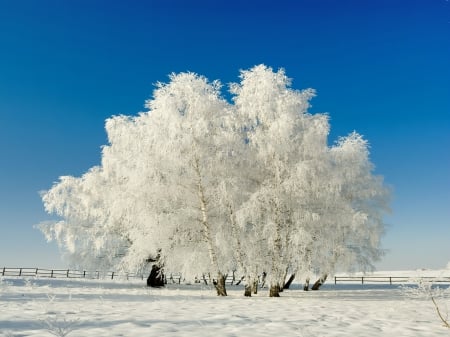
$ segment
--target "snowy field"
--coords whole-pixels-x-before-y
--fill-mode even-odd
[[[65,326],[69,337],[93,337],[128,336],[132,337],[199,336],[237,336],[241,337],[266,336],[295,336],[299,337],[314,336],[450,336],[450,330],[443,326],[431,301],[424,296],[411,295],[401,285],[351,284],[327,284],[318,292],[303,292],[294,284],[293,289],[283,292],[281,298],[267,298],[267,289],[262,289],[258,295],[251,298],[244,298],[242,287],[229,286],[229,296],[225,298],[216,297],[213,290],[203,285],[171,285],[163,289],[151,289],[146,287],[143,281],[39,279],[31,278],[27,279],[3,277],[0,281],[0,336],[64,336]],[[445,317],[450,299],[444,295],[437,299]],[[416,271],[415,276],[427,276],[421,275]]]

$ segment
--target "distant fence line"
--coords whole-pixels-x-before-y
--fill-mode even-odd
[[[387,283],[391,285],[395,283],[401,284],[404,283],[416,283],[420,281],[426,281],[440,283],[450,283],[450,277],[425,277],[395,276],[334,276],[334,284],[343,283],[348,283],[348,282],[365,284],[370,283],[378,283],[387,284]]]
[[[134,279],[139,279],[143,280],[147,278],[149,274],[145,274],[108,271],[94,271],[63,269],[24,268],[17,268],[3,267],[0,271],[2,277],[8,276],[13,277],[31,277],[54,278],[93,279],[127,279],[125,280]],[[180,284],[182,280],[181,274],[177,273],[167,273],[165,276],[165,282],[176,283]],[[228,275],[226,282],[232,285],[235,284],[239,284],[242,280],[236,279],[234,272],[232,275]],[[210,283],[211,279],[209,275],[202,275],[201,278],[195,280],[196,283],[204,282],[206,284]]]
[[[3,267],[0,271],[2,277],[8,276],[11,277],[31,277],[54,278],[59,279],[63,278],[84,279],[127,279],[125,280],[134,279],[139,279],[143,280],[147,278],[148,274],[131,273],[123,272],[122,273],[113,271],[94,271],[63,269],[24,268],[17,268]],[[176,283],[180,284],[182,280],[181,274],[177,273],[167,273],[165,276],[165,282]],[[212,281],[209,275],[202,275],[200,279],[195,279],[197,283],[203,282],[207,284]],[[227,283],[233,284],[237,281],[236,285],[240,283],[240,281],[235,279],[234,272],[233,275],[229,275],[226,280]]]
[[[127,273],[122,273],[111,271],[106,272],[98,271],[85,271],[65,269],[53,269],[31,268],[14,268],[4,267],[0,270],[1,276],[24,277],[32,277],[55,278],[74,278],[97,279],[112,279],[116,278],[127,279],[143,279],[147,277],[147,276],[143,274]],[[170,278],[176,277],[175,275],[171,275]]]
[[[66,269],[53,269],[31,268],[15,268],[3,267],[0,271],[2,277],[8,276],[13,277],[32,277],[55,278],[102,279],[142,279],[147,278],[147,275],[134,273],[122,273],[111,271],[106,272],[98,271],[85,271]],[[450,276],[446,277],[424,277],[392,276],[334,276],[334,284],[343,283],[355,283],[368,284],[372,283],[389,284],[416,283],[419,281],[426,281],[440,283],[450,283]],[[166,282],[177,283],[181,283],[182,278],[180,274],[171,274],[166,274]],[[237,279],[234,274],[228,276],[226,282],[232,285],[241,283],[242,279]],[[202,275],[202,279],[195,282],[206,282],[211,281],[206,275]]]

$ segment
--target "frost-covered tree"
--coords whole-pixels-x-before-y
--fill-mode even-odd
[[[340,220],[337,229],[338,236],[332,237],[333,241],[332,249],[336,258],[327,260],[330,273],[335,270],[333,264],[337,264],[346,269],[351,269],[356,267],[360,270],[369,270],[373,268],[373,262],[378,260],[383,252],[379,247],[381,236],[384,232],[383,216],[388,210],[389,191],[383,184],[382,178],[373,174],[374,167],[369,158],[368,142],[359,134],[353,132],[348,136],[340,139],[335,146],[331,148],[330,153],[333,162],[334,180],[337,181],[338,193],[336,215]],[[323,268],[327,268],[325,262]]]
[[[55,239],[74,266],[95,269],[107,269],[118,263],[129,247],[129,242],[120,227],[109,226],[104,217],[108,216],[105,212],[106,204],[105,195],[108,195],[111,185],[109,181],[104,179],[100,168],[96,167],[79,178],[69,177],[61,177],[59,182],[42,197],[47,211],[59,215],[63,220],[54,223],[46,222],[40,225],[41,230],[45,233],[48,239]]]
[[[261,65],[241,73],[241,82],[232,86],[237,113],[246,131],[246,139],[256,165],[253,170],[258,187],[238,211],[241,227],[252,237],[251,242],[262,243],[252,250],[257,256],[249,259],[247,269],[257,272],[267,271],[270,279],[270,296],[278,296],[288,271],[302,274],[321,273],[325,275],[332,272],[339,266],[350,268],[356,264],[360,267],[369,267],[380,255],[379,241],[383,228],[382,215],[386,208],[386,191],[380,178],[372,175],[373,167],[368,158],[367,144],[357,133],[342,139],[331,149],[327,144],[329,124],[327,115],[321,114],[312,115],[307,113],[309,101],[314,94],[313,90],[296,91],[290,88],[290,81],[282,69],[275,73],[269,68]]]
[[[314,91],[310,89],[299,91],[290,88],[291,82],[282,69],[275,73],[271,68],[261,65],[241,72],[241,82],[230,86],[234,105],[221,98],[219,81],[210,82],[205,78],[192,73],[171,74],[169,83],[159,83],[147,105],[148,111],[134,117],[118,116],[108,119],[105,124],[109,142],[102,150],[102,163],[79,178],[64,177],[42,196],[46,210],[61,217],[61,221],[41,224],[41,228],[48,238],[56,239],[69,258],[84,267],[120,268],[126,270],[144,270],[156,257],[166,269],[183,273],[184,277],[189,278],[208,272],[214,278],[218,295],[226,295],[225,276],[232,269],[245,276],[247,296],[261,273],[267,273],[270,283],[270,296],[278,296],[288,272],[306,276],[313,274],[327,275],[337,268],[368,267],[380,256],[379,242],[383,227],[382,216],[386,208],[387,193],[380,177],[374,176],[366,141],[355,133],[341,139],[332,147],[328,146],[329,121],[326,114],[309,114],[307,110]]]
[[[169,225],[175,226],[170,238],[170,246],[161,248],[165,263],[187,274],[209,272],[215,279],[218,295],[226,295],[225,284],[225,275],[232,266],[234,260],[230,257],[231,251],[226,239],[229,216],[227,208],[223,206],[223,184],[233,172],[231,163],[234,157],[232,148],[233,130],[226,122],[231,110],[228,103],[219,96],[220,82],[209,83],[205,78],[189,73],[171,76],[171,82],[167,84],[160,84],[154,94],[154,98],[147,103],[153,122],[158,124],[159,133],[155,136],[160,143],[157,148],[163,150],[164,155],[159,164],[164,163],[160,170],[164,177],[164,185],[171,191],[167,198],[169,209],[162,215]],[[204,259],[207,251],[208,264]]]
[[[108,233],[119,233],[119,238],[127,244],[119,262],[113,261],[109,263],[128,269],[142,268],[148,259],[158,253],[166,268],[182,272],[187,277],[203,272],[210,273],[216,280],[219,295],[226,295],[224,276],[234,261],[228,257],[230,253],[224,223],[229,222],[229,213],[225,207],[221,207],[223,199],[220,193],[229,173],[227,164],[234,155],[230,147],[232,136],[225,121],[230,111],[226,102],[219,96],[220,82],[209,83],[205,78],[189,73],[183,73],[178,75],[172,75],[170,83],[158,85],[153,98],[147,102],[148,112],[133,118],[121,116],[108,119],[106,127],[110,144],[103,149],[102,167],[92,171],[80,178],[64,178],[43,196],[47,211],[56,213],[65,219],[63,223],[47,226],[46,232],[56,235],[58,228],[64,228],[66,238],[56,237],[59,242],[66,242],[74,229],[88,228],[78,239],[88,248],[98,243],[106,244],[102,238]],[[93,173],[99,173],[99,179],[87,187],[88,191],[65,188],[65,180],[81,185]],[[93,220],[90,214],[99,204],[103,211],[99,218]],[[79,250],[92,257],[87,248],[75,248],[68,250],[75,256]],[[92,195],[100,195],[100,201],[92,199]],[[66,205],[71,205],[76,211],[67,210]],[[68,191],[62,196],[60,190]],[[77,224],[83,221],[83,228]]]
[[[241,72],[241,83],[232,86],[237,114],[246,125],[248,145],[251,149],[258,164],[258,188],[240,210],[241,226],[253,228],[255,234],[263,233],[263,238],[255,238],[257,242],[263,243],[266,257],[261,266],[254,266],[253,270],[267,270],[270,281],[270,296],[277,296],[284,283],[285,273],[294,261],[288,256],[300,256],[309,234],[310,219],[305,219],[310,211],[303,206],[312,200],[305,200],[313,191],[309,180],[300,187],[303,172],[298,170],[300,164],[304,170],[319,170],[315,166],[321,163],[319,159],[326,150],[326,136],[328,132],[328,124],[326,115],[310,115],[306,113],[310,99],[314,94],[313,90],[296,91],[289,88],[290,82],[283,70],[276,72],[264,66],[257,66],[250,70]]]

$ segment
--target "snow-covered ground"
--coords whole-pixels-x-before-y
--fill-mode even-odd
[[[251,298],[243,298],[243,288],[228,286],[229,296],[225,298],[218,298],[209,287],[202,285],[170,285],[163,289],[148,289],[142,281],[99,280],[25,279],[4,277],[0,282],[0,336],[53,336],[64,336],[64,327],[69,325],[67,337],[94,337],[128,336],[132,337],[199,336],[237,336],[241,337],[266,336],[366,336],[450,336],[450,329],[443,327],[432,302],[425,297],[412,296],[399,285],[327,284],[318,292],[306,292],[299,290],[300,286],[294,284],[293,289],[282,293],[282,298],[267,298],[267,289],[262,289],[258,295]],[[442,311],[446,315],[450,300],[445,294],[437,299]],[[382,275],[405,275],[405,273],[386,272]],[[410,276],[421,276],[419,270]],[[433,276],[445,276],[434,271]]]

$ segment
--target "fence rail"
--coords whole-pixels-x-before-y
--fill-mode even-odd
[[[54,269],[32,268],[24,268],[0,267],[0,275],[3,277],[32,277],[53,278],[104,279],[139,279],[143,280],[147,278],[149,274],[122,273],[111,271],[106,272],[98,271],[85,271],[66,269]],[[181,274],[177,273],[165,273],[165,283],[176,283],[180,284],[182,280]],[[203,275],[195,282],[208,284],[212,282],[210,275]],[[233,284],[238,284],[241,282],[236,279],[234,273],[227,276],[226,283]]]
[[[65,269],[53,269],[31,268],[17,268],[3,267],[0,271],[1,276],[22,277],[32,277],[55,278],[68,278],[103,279],[125,278],[128,279],[141,279],[143,280],[145,276],[142,274],[124,273],[120,273],[112,271],[107,272],[95,271],[85,271]]]
[[[334,276],[334,284],[343,283],[348,283],[348,282],[365,284],[370,283],[381,283],[385,284],[389,283],[391,285],[395,283],[416,283],[419,281],[427,281],[435,283],[450,283],[450,277],[424,277],[390,276],[345,276]]]
[[[143,280],[147,278],[149,274],[123,273],[112,271],[105,272],[103,271],[94,271],[63,269],[24,268],[0,267],[0,275],[3,277],[7,276],[12,277],[36,277],[49,278],[98,279],[127,279],[125,280],[134,279],[139,279]],[[169,273],[165,275],[165,283],[176,283],[180,284],[182,280],[181,274],[177,273]],[[212,281],[209,276],[203,275],[197,282],[204,282],[207,284]],[[231,284],[235,281],[234,276],[228,276],[226,282]]]
[[[2,277],[8,276],[13,277],[31,277],[54,278],[111,279],[139,279],[143,280],[148,276],[143,274],[127,273],[122,273],[111,271],[106,272],[64,269],[23,268],[16,268],[2,267],[0,271]],[[387,276],[334,276],[334,284],[343,283],[352,283],[371,284],[375,283],[384,284],[389,284],[416,283],[420,281],[427,281],[435,283],[450,283],[450,276],[428,277]],[[171,273],[165,275],[167,283],[181,283],[182,278],[180,274]],[[243,279],[236,278],[234,273],[227,276],[226,283],[239,285]],[[196,282],[203,282],[207,284],[211,282],[210,276],[202,275],[201,279],[196,280]]]

